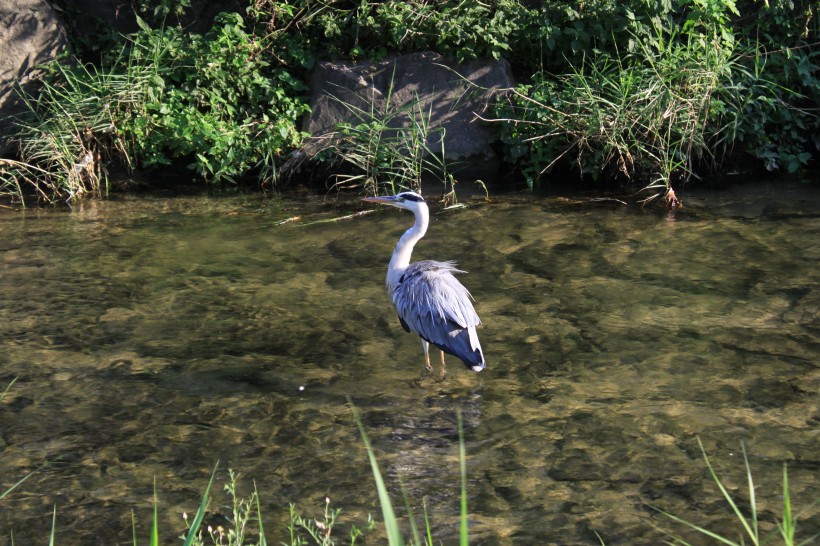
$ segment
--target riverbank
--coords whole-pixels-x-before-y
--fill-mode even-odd
[[[335,185],[375,193],[416,186],[424,176],[436,176],[448,185],[473,182],[459,177],[458,163],[475,163],[476,157],[454,158],[444,145],[443,113],[410,97],[399,103],[345,102],[352,117],[335,126],[333,144],[316,154],[308,153],[315,134],[306,133],[303,117],[317,106],[311,102],[310,76],[321,61],[334,60],[375,67],[401,55],[430,50],[460,64],[480,59],[508,64],[516,84],[498,93],[470,123],[491,128],[497,139],[484,183],[523,180],[533,190],[570,178],[591,183],[605,191],[644,190],[641,199],[663,201],[674,208],[681,188],[732,173],[798,172],[816,165],[818,132],[816,63],[817,15],[811,3],[791,5],[732,1],[715,4],[681,1],[647,7],[644,2],[604,3],[578,12],[574,3],[524,3],[508,0],[490,4],[389,2],[354,6],[335,2],[313,4],[296,0],[290,2],[256,1],[245,12],[225,12],[187,27],[173,23],[186,9],[134,13],[134,32],[100,34],[96,42],[71,38],[72,54],[48,65],[40,87],[23,95],[33,111],[1,135],[16,142],[0,173],[0,192],[20,204],[57,202],[106,195],[114,169],[125,168],[148,180],[170,165],[184,165],[197,183],[220,186],[246,182],[267,188],[294,182],[285,164],[300,153],[311,157],[296,175],[297,182],[320,187]],[[402,94],[390,84],[378,92],[396,97]]]

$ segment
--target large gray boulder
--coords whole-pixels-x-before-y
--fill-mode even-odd
[[[509,64],[503,60],[478,60],[456,63],[435,52],[418,52],[393,57],[374,63],[320,62],[309,77],[311,114],[304,121],[304,130],[311,135],[300,157],[309,158],[326,147],[340,122],[356,124],[361,121],[345,104],[368,111],[384,112],[388,107],[400,112],[405,107],[416,102],[425,115],[430,114],[431,139],[441,139],[435,129],[443,126],[445,158],[459,180],[482,179],[489,184],[499,177],[500,159],[492,146],[498,140],[497,127],[481,121],[478,116],[485,113],[494,96],[514,85]],[[431,140],[428,145],[437,152],[441,145]],[[396,118],[392,124],[407,124],[407,119]]]
[[[52,59],[66,47],[66,35],[56,13],[49,3],[44,0],[0,0],[0,153],[6,153],[6,141],[11,131],[10,117],[21,113],[25,107],[15,91],[18,82],[24,86],[31,85],[36,73],[35,67]]]

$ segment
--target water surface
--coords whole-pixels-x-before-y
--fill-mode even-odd
[[[173,544],[184,528],[182,512],[194,513],[217,459],[219,490],[230,467],[244,474],[242,493],[259,488],[269,543],[283,541],[288,501],[317,514],[328,495],[349,521],[380,515],[369,467],[347,400],[357,405],[398,503],[400,477],[417,512],[426,498],[438,542],[455,544],[459,498],[457,414],[463,414],[468,458],[471,544],[599,544],[598,533],[607,544],[658,544],[663,535],[653,527],[668,524],[650,504],[728,533],[734,524],[700,457],[698,436],[731,490],[744,490],[743,443],[758,484],[760,519],[770,523],[781,511],[782,464],[788,464],[793,504],[800,510],[804,538],[820,530],[816,500],[820,495],[819,325],[820,197],[815,190],[764,187],[686,197],[686,209],[673,215],[610,203],[509,196],[446,211],[434,204],[429,233],[417,248],[413,259],[454,259],[469,273],[461,278],[476,298],[488,369],[477,375],[450,358],[448,380],[414,383],[422,367],[421,343],[401,329],[384,293],[384,271],[395,241],[413,220],[409,213],[388,209],[346,220],[323,222],[363,209],[357,201],[331,207],[322,197],[275,199],[259,197],[127,197],[85,204],[71,212],[37,211],[0,214],[0,388],[18,378],[0,406],[0,492],[35,471],[14,493],[0,501],[0,542],[27,544],[46,542],[56,504],[58,544],[131,544],[131,509],[147,538],[154,478],[157,485],[163,541]],[[210,511],[228,513],[220,490]]]

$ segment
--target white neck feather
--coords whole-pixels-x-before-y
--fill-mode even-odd
[[[427,230],[429,222],[429,213],[427,205],[421,201],[414,211],[415,217],[415,222],[413,226],[404,233],[398,242],[395,248],[389,264],[386,280],[388,292],[392,294],[402,275],[409,265],[412,252],[415,245],[425,234]]]

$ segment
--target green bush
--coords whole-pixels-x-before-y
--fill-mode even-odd
[[[762,51],[759,43],[751,44],[737,39],[729,17],[738,14],[731,0],[717,1],[697,0],[679,24],[654,27],[652,37],[635,38],[633,51],[593,52],[558,76],[539,70],[530,83],[519,85],[495,113],[503,121],[502,136],[508,160],[519,163],[530,185],[536,185],[554,166],[575,167],[584,176],[640,181],[653,191],[648,198],[664,195],[674,204],[673,183],[686,181],[694,175],[717,171],[733,154],[744,153],[757,157],[771,170],[781,168],[791,173],[809,164],[809,135],[817,131],[817,117],[799,104],[808,97],[786,87],[782,72],[768,68],[769,55]],[[816,86],[813,66],[807,54],[796,62],[803,81],[798,87]]]
[[[180,27],[152,30],[143,24],[142,31],[133,37],[130,63],[151,68],[154,76],[147,80],[146,102],[129,111],[122,124],[122,131],[142,166],[166,165],[178,158],[191,158],[190,167],[205,179],[215,182],[234,179],[258,168],[266,178],[274,175],[277,158],[299,145],[302,136],[297,126],[300,116],[308,110],[299,95],[306,88],[285,69],[272,67],[268,61],[264,43],[245,31],[243,19],[237,14],[224,13],[218,16],[211,31],[204,36],[185,34]]]
[[[499,116],[506,120],[502,132],[509,160],[522,162],[522,169],[531,185],[537,184],[541,176],[560,163],[576,165],[581,175],[649,179],[661,187],[669,187],[673,176],[689,176],[695,163],[710,153],[711,125],[710,104],[731,72],[731,50],[718,48],[702,48],[695,39],[682,44],[665,32],[661,47],[641,50],[622,59],[601,53],[585,61],[571,72],[554,77],[541,73],[537,74],[532,85],[521,85],[499,109]]]
[[[498,111],[507,158],[518,163],[531,184],[537,184],[545,171],[556,165],[576,165],[582,174],[617,180],[638,180],[667,193],[674,182],[719,169],[739,154],[755,156],[766,169],[795,172],[811,164],[820,146],[817,34],[819,19],[815,2],[784,0],[595,0],[591,2],[495,0],[486,2],[440,1],[252,0],[245,13],[222,13],[203,36],[176,26],[151,27],[139,18],[140,31],[125,37],[98,67],[64,58],[47,67],[42,93],[25,97],[33,114],[18,124],[19,158],[0,160],[0,194],[22,195],[31,189],[45,201],[106,193],[110,163],[119,161],[131,168],[158,168],[183,161],[202,179],[218,184],[251,174],[271,179],[282,156],[301,143],[298,120],[306,112],[304,74],[319,59],[379,59],[387,54],[432,49],[459,60],[487,57],[509,59],[521,84]],[[362,148],[379,134],[379,119],[340,128],[346,146],[341,163],[354,166],[366,159],[363,180],[390,171],[392,160],[382,161],[381,151]],[[184,20],[189,0],[163,0],[159,3],[137,2],[136,9],[152,21]]]
[[[460,60],[482,57],[499,58],[511,54],[511,41],[518,30],[522,14],[530,13],[516,0],[496,0],[492,2],[472,2],[461,0],[446,0],[431,2],[426,0],[373,2],[362,0],[355,2],[327,1],[312,3],[305,0],[256,0],[251,11],[257,22],[269,28],[268,33],[278,33],[280,38],[299,45],[297,52],[301,60],[321,58],[381,58],[389,53],[417,51],[431,49]]]
[[[651,35],[651,29],[671,17],[674,9],[671,0],[631,0],[624,2],[601,0],[580,4],[571,1],[539,2],[512,0],[495,0],[487,2],[472,2],[461,0],[445,0],[434,2],[427,0],[369,2],[365,0],[309,2],[305,0],[256,0],[251,11],[258,22],[270,24],[280,31],[284,26],[301,46],[300,50],[306,57],[379,59],[390,53],[400,53],[431,49],[458,60],[505,57],[519,66],[523,74],[530,75],[538,67],[555,67],[594,51],[614,51],[617,44],[626,44],[627,51],[634,49],[638,39]]]
[[[253,172],[272,179],[278,159],[298,145],[303,137],[297,125],[308,108],[303,98],[304,83],[272,59],[267,50],[272,44],[247,32],[241,15],[228,13],[219,15],[207,35],[188,34],[180,27],[151,29],[139,18],[141,31],[129,36],[123,48],[105,58],[101,67],[81,64],[70,58],[61,58],[48,65],[41,92],[25,97],[31,114],[17,123],[20,160],[4,160],[0,176],[0,193],[20,198],[31,189],[43,200],[71,199],[87,194],[99,195],[107,190],[108,166],[117,160],[131,168],[161,167],[183,159],[203,179],[216,183],[235,179]]]

